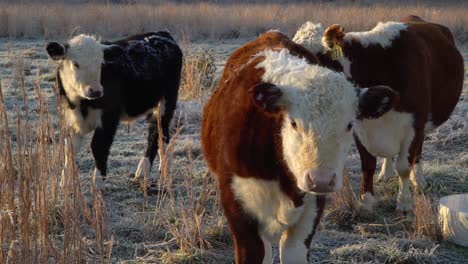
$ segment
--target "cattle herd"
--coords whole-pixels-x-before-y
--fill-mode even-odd
[[[204,107],[201,128],[201,138],[204,157],[210,170],[217,178],[222,206],[234,240],[236,263],[272,263],[272,243],[279,242],[280,263],[307,263],[309,247],[325,206],[326,194],[342,189],[345,159],[353,140],[357,146],[361,158],[362,172],[361,200],[364,206],[372,208],[374,200],[373,180],[377,157],[385,158],[379,180],[384,180],[392,176],[395,168],[400,178],[396,209],[404,215],[412,211],[410,184],[418,191],[424,191],[425,183],[420,156],[425,135],[448,119],[460,97],[464,78],[463,60],[450,31],[444,26],[427,22],[416,16],[410,16],[397,22],[381,22],[368,32],[346,32],[342,26],[336,24],[324,29],[321,25],[308,22],[301,26],[292,39],[278,31],[269,31],[239,48],[229,57],[217,87]],[[106,42],[89,35],[77,35],[65,43],[51,42],[45,47],[51,59],[59,61],[56,78],[70,135],[68,144],[76,155],[79,150],[83,136],[94,131],[91,147],[95,162],[93,186],[98,189],[104,188],[109,151],[119,122],[145,116],[149,124],[147,147],[135,173],[135,179],[149,173],[159,148],[159,130],[165,144],[170,140],[169,127],[177,102],[183,59],[182,51],[168,31],[136,35],[119,41]],[[62,178],[69,166],[66,161]]]

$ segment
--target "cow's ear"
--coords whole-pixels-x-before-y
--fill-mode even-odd
[[[381,116],[393,108],[399,101],[399,93],[386,86],[375,86],[369,88],[357,89],[358,98],[359,98],[358,108],[358,112],[357,119],[373,119],[377,118]]]
[[[65,58],[66,48],[67,50],[66,45],[56,42],[48,42],[46,46],[46,50],[49,56],[54,60],[59,60]]]
[[[104,60],[106,63],[110,63],[114,62],[118,60],[120,56],[122,56],[124,52],[124,49],[121,47],[117,45],[107,45],[109,46],[104,46]]]
[[[284,106],[282,100],[283,93],[276,85],[269,83],[259,83],[250,88],[249,91],[254,104],[261,109],[269,113],[277,113],[283,110]]]
[[[345,33],[344,29],[341,25],[337,24],[332,24],[334,25],[329,26],[324,32],[322,39],[322,43],[325,47],[329,49],[333,49],[335,45],[342,47],[344,46],[344,39]]]

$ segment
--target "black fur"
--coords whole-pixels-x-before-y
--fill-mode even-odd
[[[67,96],[62,84],[59,72],[57,70],[57,82],[60,92],[66,107],[73,108],[79,107],[83,118],[87,116],[90,108],[102,110],[102,126],[95,129],[91,145],[96,167],[104,177],[107,173],[107,160],[113,139],[120,120],[124,116],[137,117],[156,107],[161,100],[165,99],[164,110],[161,114],[161,123],[164,141],[168,142],[170,138],[169,131],[169,125],[176,107],[182,67],[182,51],[169,33],[164,31],[147,33],[133,36],[125,39],[112,42],[102,42],[103,44],[119,46],[111,49],[111,53],[104,55],[106,60],[101,69],[101,81],[104,91],[103,97],[93,100],[81,99],[79,106],[72,103]],[[156,117],[149,115],[147,119],[149,124],[146,154],[152,164],[157,154],[158,146],[158,133]]]

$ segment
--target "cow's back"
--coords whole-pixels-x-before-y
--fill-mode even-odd
[[[408,29],[408,33],[412,36],[407,41],[417,41],[420,46],[420,50],[423,50],[427,65],[421,65],[415,64],[414,67],[419,68],[427,68],[427,76],[415,76],[415,78],[429,78],[428,82],[430,93],[430,103],[429,108],[431,120],[436,127],[448,119],[459,99],[463,86],[464,72],[463,59],[455,44],[454,39],[449,29],[441,25],[426,22],[422,20],[407,21]]]

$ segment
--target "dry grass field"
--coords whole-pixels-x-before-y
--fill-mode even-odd
[[[67,37],[73,32],[93,33],[106,37],[122,36],[144,31],[149,31],[165,28],[178,35],[184,34],[193,39],[203,40],[207,38],[220,39],[238,37],[252,37],[270,29],[277,29],[292,35],[298,27],[307,20],[318,21],[325,25],[336,23],[345,25],[347,30],[353,31],[370,29],[377,21],[395,20],[409,14],[416,14],[430,21],[441,23],[447,26],[461,38],[466,39],[468,30],[467,4],[462,1],[445,1],[441,3],[437,1],[399,1],[399,4],[391,4],[392,1],[373,1],[388,3],[375,5],[361,4],[353,4],[349,1],[338,1],[334,2],[320,1],[316,3],[268,4],[228,4],[224,5],[207,3],[193,4],[176,4],[167,2],[155,5],[146,4],[122,5],[90,4],[78,5],[37,3],[21,4],[0,4],[0,36],[13,38],[20,37],[35,37],[39,36],[48,38]]]
[[[118,5],[0,4],[0,120],[0,263],[233,263],[233,245],[218,200],[217,187],[203,160],[199,137],[202,107],[213,88],[227,58],[233,50],[265,30],[276,28],[291,34],[307,19],[324,24],[340,23],[350,30],[370,29],[378,20],[394,19],[410,13],[447,25],[455,32],[467,65],[468,61],[468,7],[461,3],[448,5],[358,5],[302,4],[226,5],[204,4]],[[177,35],[185,55],[180,101],[173,122],[173,139],[163,158],[173,161],[164,164],[162,173],[155,182],[148,180],[157,194],[139,189],[129,182],[144,151],[146,139],[146,123],[142,120],[120,126],[110,152],[107,189],[100,194],[89,187],[94,164],[88,137],[80,153],[76,154],[76,166],[69,170],[63,187],[59,183],[66,153],[73,155],[63,143],[67,135],[54,87],[55,63],[48,59],[44,47],[49,38],[65,39],[78,26],[76,31],[94,33],[113,39],[140,31],[168,28]],[[465,81],[463,94],[451,118],[442,126],[427,136],[422,158],[429,187],[424,195],[415,196],[415,216],[408,220],[395,213],[397,182],[396,178],[385,184],[377,184],[377,208],[371,213],[360,208],[357,197],[360,178],[360,163],[357,151],[354,147],[347,158],[348,182],[342,192],[330,196],[324,218],[312,243],[310,263],[467,263],[468,250],[442,240],[435,212],[439,198],[448,194],[468,192],[468,81]],[[277,250],[273,253],[278,264]],[[468,66],[464,75],[468,78]]]

